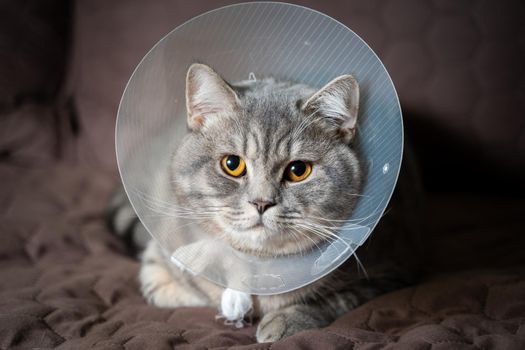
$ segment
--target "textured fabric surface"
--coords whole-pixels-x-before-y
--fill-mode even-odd
[[[326,12],[353,28],[380,53],[397,84],[404,108],[410,112],[408,120],[426,171],[425,178],[429,184],[457,182],[456,189],[475,189],[475,195],[444,193],[431,196],[424,211],[425,278],[418,285],[385,295],[349,312],[324,329],[307,331],[273,344],[255,344],[255,326],[237,330],[215,320],[216,310],[203,308],[160,309],[146,304],[140,294],[137,279],[138,263],[129,256],[123,243],[108,232],[102,214],[117,180],[113,146],[113,127],[118,101],[127,80],[137,62],[161,36],[190,17],[227,2],[139,1],[77,1],[72,69],[68,76],[69,103],[17,99],[28,91],[51,96],[61,78],[55,69],[64,62],[62,36],[48,29],[58,25],[36,20],[28,26],[20,12],[7,11],[16,5],[3,3],[1,26],[7,27],[1,49],[4,74],[0,83],[0,103],[9,102],[9,108],[0,110],[0,327],[0,349],[58,348],[63,349],[462,349],[525,349],[525,238],[523,234],[525,201],[513,191],[488,196],[487,187],[501,190],[520,176],[524,165],[523,78],[523,5],[517,1],[358,1],[300,2]],[[31,1],[16,1],[29,14],[41,19],[52,17]],[[77,103],[80,121],[75,117],[73,100]],[[19,51],[7,49],[13,42]],[[362,249],[374,243],[373,236]],[[57,9],[49,4],[46,11]]]
[[[0,248],[0,348],[123,349],[390,349],[523,349],[525,345],[525,270],[516,268],[482,269],[429,276],[419,285],[382,296],[344,315],[327,328],[303,332],[273,344],[255,344],[255,326],[239,330],[215,320],[216,310],[203,308],[162,309],[146,305],[140,294],[137,281],[138,263],[129,257],[120,241],[108,232],[104,225],[103,209],[115,179],[111,174],[94,173],[92,168],[58,163],[52,163],[20,171],[20,164],[10,161],[0,163],[0,218],[0,230],[3,239]],[[472,245],[464,245],[462,250],[444,237],[435,236],[430,242],[435,250],[452,252],[472,261],[482,260],[489,249],[471,250]],[[473,222],[463,218],[463,222],[441,223],[441,228],[449,233],[454,225],[465,225],[454,234],[472,240],[483,240],[483,227],[472,226]],[[492,240],[494,244],[505,245],[508,254],[520,254],[522,245],[513,249],[511,241]],[[473,209],[491,207],[491,201],[477,199]],[[468,205],[473,199],[457,197],[457,205]],[[468,264],[454,261],[455,269],[464,269]],[[442,208],[443,203],[436,199],[432,210]],[[518,220],[518,216],[505,214],[509,220]],[[494,218],[502,210],[493,210]]]

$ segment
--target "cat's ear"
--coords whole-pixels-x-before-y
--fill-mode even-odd
[[[355,78],[350,75],[343,75],[336,78],[327,84],[307,100],[301,107],[304,112],[308,114],[315,114],[323,118],[331,129],[335,129],[342,137],[345,143],[349,143],[354,138],[357,121],[359,105],[359,86]]]
[[[239,100],[236,94],[230,86],[212,69],[206,65],[197,63],[191,65],[187,72],[186,83],[186,103],[188,118],[188,125],[191,130],[197,130],[201,128],[208,119],[222,116],[235,111],[239,104]]]

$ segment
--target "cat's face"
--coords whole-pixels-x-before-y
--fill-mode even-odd
[[[356,203],[362,182],[359,160],[349,144],[354,134],[358,95],[357,84],[351,76],[340,77],[319,91],[301,85],[264,80],[256,83],[242,83],[232,88],[207,66],[193,64],[188,74],[187,89],[188,123],[192,130],[174,154],[172,171],[174,187],[178,202],[202,218],[199,223],[237,249],[260,255],[289,254],[307,250],[322,240],[329,239],[344,220],[349,217]]]

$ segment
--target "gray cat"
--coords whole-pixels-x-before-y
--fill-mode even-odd
[[[190,210],[201,212],[213,207],[214,215],[204,216],[199,223],[237,249],[250,254],[262,256],[305,252],[322,241],[331,239],[339,222],[349,218],[357,201],[364,181],[364,163],[354,146],[358,122],[359,88],[357,81],[350,75],[339,76],[319,90],[305,85],[267,79],[229,84],[207,65],[193,64],[188,70],[186,84],[186,98],[189,132],[178,150],[173,150],[172,166],[169,170],[177,203]],[[418,251],[413,249],[414,227],[409,217],[415,213],[412,195],[398,197],[400,215],[388,215],[378,227],[367,244],[357,252],[368,273],[367,277],[358,270],[354,261],[349,261],[324,278],[292,292],[270,296],[253,296],[253,315],[260,318],[256,335],[258,342],[275,341],[303,330],[325,326],[344,313],[381,294],[407,285],[413,276],[413,261]],[[180,270],[171,263],[156,241],[141,238],[145,230],[138,222],[130,222],[130,207],[123,195],[113,202],[113,222],[117,232],[127,232],[145,245],[140,276],[143,294],[150,303],[162,307],[201,306],[218,307],[223,289],[202,278],[195,277]],[[407,181],[401,180],[399,186],[408,194],[416,182],[413,177]]]

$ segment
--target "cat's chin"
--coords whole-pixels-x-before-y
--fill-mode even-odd
[[[308,239],[302,241],[295,235],[287,230],[281,230],[277,231],[269,228],[262,224],[257,224],[245,230],[230,230],[227,235],[223,236],[227,243],[235,249],[247,254],[264,257],[267,256],[279,256],[303,253],[310,250],[318,243]]]

